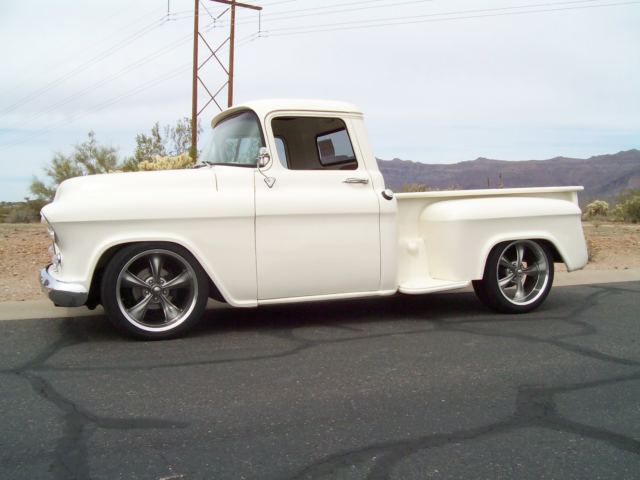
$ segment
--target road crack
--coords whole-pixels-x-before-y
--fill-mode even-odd
[[[97,429],[129,430],[134,429],[164,429],[183,428],[188,425],[183,422],[149,418],[117,418],[103,417],[89,412],[54,388],[52,384],[39,374],[47,360],[63,349],[88,341],[87,336],[83,334],[72,319],[65,319],[60,324],[59,338],[21,366],[0,372],[15,375],[27,381],[35,393],[41,398],[55,407],[60,411],[63,422],[63,435],[58,439],[55,449],[55,460],[49,469],[54,478],[63,479],[90,479],[87,441]]]

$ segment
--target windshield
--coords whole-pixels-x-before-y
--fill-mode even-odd
[[[223,120],[214,127],[211,139],[200,156],[200,161],[211,164],[228,165],[255,167],[260,149],[264,144],[258,119],[254,112],[246,111]]]

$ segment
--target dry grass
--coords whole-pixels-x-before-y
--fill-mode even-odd
[[[49,262],[48,249],[50,242],[43,225],[37,224],[0,224],[0,301],[23,300],[42,298],[38,280],[38,270]],[[640,268],[640,225],[602,222],[585,222],[583,225],[588,244],[590,259],[586,269],[600,270]]]

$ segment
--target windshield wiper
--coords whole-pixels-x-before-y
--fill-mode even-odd
[[[255,168],[257,164],[248,164],[229,162],[223,162],[217,163],[209,162],[210,165],[215,166],[233,166],[249,168]]]
[[[202,161],[199,163],[197,163],[190,168],[192,168],[196,169],[214,165],[214,163],[209,161]]]

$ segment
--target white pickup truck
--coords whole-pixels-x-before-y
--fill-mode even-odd
[[[212,120],[212,141],[201,155],[199,168],[159,172],[119,173],[74,178],[61,183],[54,201],[41,210],[52,239],[52,264],[40,271],[40,282],[52,301],[59,306],[101,305],[117,328],[137,338],[156,339],[179,336],[201,318],[209,296],[237,307],[254,307],[268,304],[401,294],[423,294],[472,286],[482,302],[500,312],[521,313],[534,309],[545,300],[554,279],[554,262],[564,262],[569,272],[584,267],[588,259],[576,194],[582,187],[529,188],[393,194],[385,185],[368,141],[362,114],[352,104],[324,101],[271,100],[253,102],[227,109]]]

